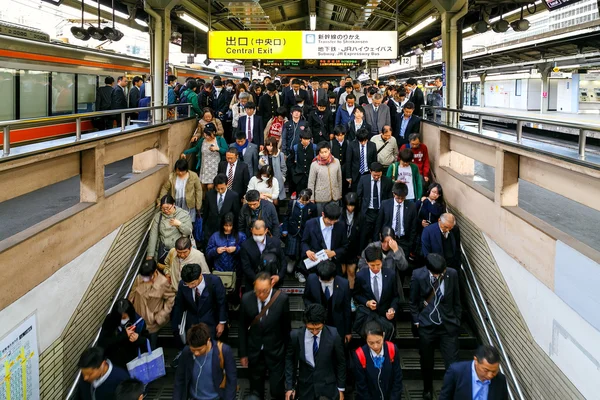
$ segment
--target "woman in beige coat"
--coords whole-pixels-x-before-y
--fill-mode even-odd
[[[176,293],[166,277],[159,273],[155,260],[147,260],[142,263],[138,275],[135,279],[134,283],[128,298],[133,305],[135,310],[145,321],[150,335],[151,349],[155,349],[158,336],[158,331],[169,322],[170,314],[174,304]]]
[[[179,159],[175,164],[174,171],[170,174],[168,179],[162,186],[157,203],[158,205],[161,199],[164,195],[169,194],[175,199],[175,205],[189,213],[192,223],[195,221],[196,216],[200,211],[203,199],[203,192],[202,185],[197,174],[193,171],[189,171],[189,165],[186,159]]]
[[[325,204],[331,201],[339,201],[342,196],[342,175],[340,162],[331,154],[329,142],[320,142],[317,146],[317,155],[311,164],[308,181],[308,188],[313,191],[312,200],[316,203],[318,215],[320,215]]]
[[[223,126],[220,120],[216,118],[214,113],[212,109],[207,107],[203,109],[203,114],[202,118],[198,122],[198,126],[191,139],[191,142],[195,142],[202,138],[204,134],[204,127],[209,123],[213,123],[216,128],[216,136],[223,136],[224,132]]]

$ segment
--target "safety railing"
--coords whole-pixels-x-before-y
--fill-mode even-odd
[[[515,373],[512,367],[511,361],[503,345],[502,341],[494,323],[492,316],[489,310],[485,299],[478,284],[476,276],[472,268],[463,246],[461,245],[461,250],[463,258],[461,265],[461,269],[464,275],[468,290],[468,294],[471,298],[475,307],[478,319],[479,319],[485,333],[488,344],[493,345],[492,335],[497,345],[502,357],[506,364],[508,371],[505,371],[501,365],[500,370],[512,384],[516,392],[514,394],[509,384],[508,391],[511,400],[525,400],[525,399]],[[491,330],[488,329],[488,323]]]
[[[521,144],[523,139],[523,127],[525,123],[540,124],[575,130],[578,134],[578,154],[581,159],[585,159],[587,136],[587,131],[600,132],[600,126],[587,125],[585,124],[560,120],[539,118],[522,115],[521,116],[489,113],[462,109],[456,109],[434,106],[424,105],[422,108],[423,114],[422,116],[424,120],[429,120],[433,122],[450,122],[451,125],[459,123],[459,118],[461,114],[476,116],[478,120],[478,126],[477,133],[482,135],[483,131],[484,117],[499,118],[516,122],[516,139],[517,143]],[[442,112],[446,113],[445,118],[442,119]],[[426,111],[431,110],[431,112]]]
[[[18,128],[44,126],[59,123],[70,122],[75,121],[76,125],[75,136],[75,141],[80,141],[82,133],[82,120],[100,117],[110,117],[119,116],[120,128],[122,133],[131,120],[128,121],[128,114],[143,112],[148,111],[148,120],[137,120],[134,122],[152,123],[155,119],[155,110],[166,110],[173,109],[175,113],[173,119],[178,119],[177,110],[179,106],[187,107],[187,117],[191,112],[192,103],[183,103],[181,104],[176,104],[157,106],[122,109],[64,115],[16,120],[0,121],[0,127],[3,131],[3,157],[10,155],[11,146],[10,137],[11,130]]]
[[[106,315],[110,314],[116,302],[120,299],[128,296],[138,272],[139,268],[144,260],[144,250],[147,245],[150,231],[152,226],[152,221],[148,227],[141,241],[122,281],[108,309]],[[78,385],[81,379],[81,373],[78,372],[76,377],[65,399],[69,400],[73,398]],[[90,347],[96,346],[100,336],[102,328],[99,328],[97,333]]]

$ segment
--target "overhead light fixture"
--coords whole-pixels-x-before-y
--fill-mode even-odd
[[[105,37],[113,41],[119,41],[124,35],[123,33],[115,28],[115,19],[114,0],[112,0],[112,28],[110,27],[105,27],[103,30]]]
[[[98,23],[98,27],[93,26],[93,25],[88,28],[88,32],[93,39],[101,41],[106,39],[106,35],[105,37],[104,32],[100,26],[101,26],[100,8],[100,2],[98,1],[97,13]]]
[[[433,23],[437,19],[436,16],[431,15],[429,17],[422,21],[414,27],[407,31],[406,34],[407,36],[411,36],[415,34]]]
[[[521,12],[520,19],[516,20],[511,23],[510,24],[514,31],[519,32],[523,32],[528,30],[530,26],[530,25],[529,21],[523,18],[523,7],[521,7]]]
[[[208,32],[209,29],[208,26],[196,19],[191,16],[185,12],[181,14],[180,13],[180,18],[186,22],[192,25],[205,32]]]
[[[507,32],[510,26],[510,24],[505,20],[501,18],[501,19],[491,24],[491,27],[494,32],[498,33],[502,33]]]
[[[488,28],[488,26],[487,22],[483,20],[479,20],[472,25],[471,28],[474,33],[479,34],[487,32]]]
[[[76,39],[86,41],[90,39],[90,35],[87,30],[83,27],[84,21],[84,14],[85,10],[84,9],[85,5],[84,4],[84,0],[82,0],[81,3],[81,15],[82,13],[81,22],[81,26],[74,26],[70,28],[71,32]]]
[[[310,14],[310,29],[311,31],[315,31],[316,29],[316,22],[317,18],[316,14]]]

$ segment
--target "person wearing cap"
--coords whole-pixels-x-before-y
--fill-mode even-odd
[[[196,145],[193,147],[184,151],[180,158],[185,158],[186,155],[196,153],[197,161],[196,169],[203,185],[204,192],[213,189],[213,181],[218,171],[218,166],[222,158],[227,151],[228,147],[225,139],[221,136],[216,136],[216,128],[215,124],[211,122],[204,125],[204,137],[197,140]]]

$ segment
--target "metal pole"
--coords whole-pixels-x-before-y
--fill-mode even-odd
[[[579,156],[581,159],[585,159],[585,155],[586,145],[587,136],[585,131],[582,127],[579,130],[579,139],[578,143],[579,151]],[[5,136],[6,138],[6,133]]]
[[[517,142],[520,143],[522,142],[523,121],[519,120],[517,120],[517,126],[516,130]]]
[[[191,115],[191,104],[188,104],[187,109],[187,116],[190,117]]]
[[[81,139],[81,118],[76,118],[76,141],[80,141]]]
[[[6,125],[3,129],[3,156],[8,156],[10,153],[10,127]]]
[[[483,116],[480,114],[478,117],[478,133],[481,134],[482,134],[483,130]]]
[[[126,115],[123,111],[121,114],[121,132],[125,130],[126,119]]]

